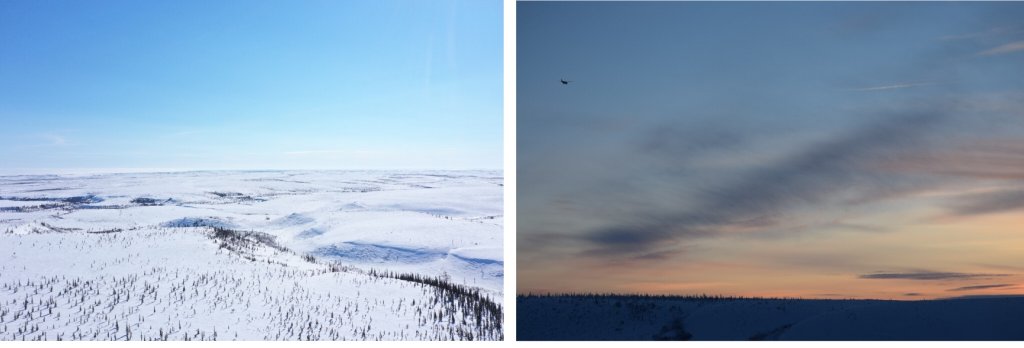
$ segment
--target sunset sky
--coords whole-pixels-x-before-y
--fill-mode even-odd
[[[1024,3],[518,3],[518,150],[518,292],[593,292],[906,299],[921,299],[994,294],[1024,294],[1024,23]]]

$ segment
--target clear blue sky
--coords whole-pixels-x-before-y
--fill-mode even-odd
[[[267,169],[502,168],[502,8],[498,1],[4,1],[0,8],[0,169],[143,168],[216,169]]]

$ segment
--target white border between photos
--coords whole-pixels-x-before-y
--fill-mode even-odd
[[[504,236],[503,250],[504,254],[504,308],[505,318],[504,325],[506,341],[516,341],[516,293],[517,267],[516,258],[517,254],[516,241],[516,182],[516,142],[517,138],[516,127],[516,0],[504,0],[503,24],[504,24],[503,60],[504,68],[503,88],[504,94],[503,102],[504,116],[503,142],[504,184]]]

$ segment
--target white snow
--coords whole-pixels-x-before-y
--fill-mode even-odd
[[[192,172],[0,177],[0,324],[0,340],[229,339],[411,340],[424,339],[501,339],[500,319],[487,319],[494,310],[478,315],[489,302],[466,294],[475,293],[501,304],[503,275],[501,202],[503,181],[499,172],[273,171],[269,172]],[[461,295],[427,284],[378,276],[390,272],[441,278],[461,288]]]

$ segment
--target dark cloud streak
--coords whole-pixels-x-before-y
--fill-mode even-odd
[[[584,241],[597,245],[604,255],[641,253],[686,238],[713,236],[719,234],[722,227],[745,223],[753,219],[772,223],[773,217],[795,204],[804,203],[813,204],[850,185],[865,186],[884,186],[884,182],[866,171],[868,161],[893,147],[914,145],[932,128],[949,117],[949,112],[933,110],[884,116],[878,121],[841,136],[835,140],[812,146],[770,166],[753,171],[739,180],[717,190],[707,189],[700,194],[697,200],[705,203],[695,209],[656,216],[637,216],[640,223],[624,224],[595,231],[583,236]]]
[[[972,273],[938,272],[914,272],[910,273],[877,273],[861,275],[858,278],[865,279],[892,279],[915,280],[922,280],[926,281],[935,280],[959,280],[984,278],[1001,277],[1009,276],[1009,274],[994,274]]]
[[[1015,284],[991,284],[989,285],[981,285],[967,286],[946,290],[949,291],[966,291],[979,290],[995,288],[1001,288],[1013,286]]]

